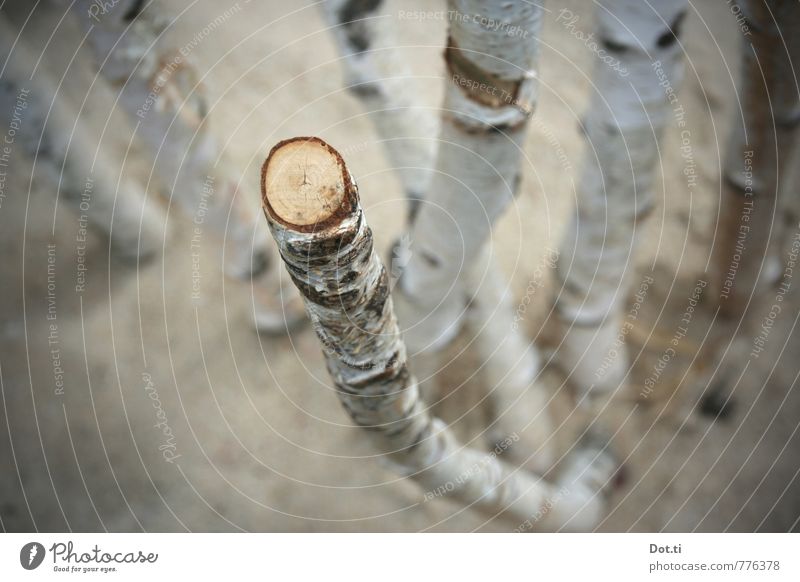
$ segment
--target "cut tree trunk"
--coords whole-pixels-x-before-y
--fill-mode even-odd
[[[682,79],[682,51],[678,39],[686,11],[686,0],[666,0],[648,5],[635,0],[609,0],[596,8],[598,39],[607,55],[617,60],[596,61],[593,77],[595,89],[584,123],[587,146],[574,218],[561,246],[557,272],[561,283],[555,309],[566,332],[556,357],[581,397],[606,393],[621,386],[630,367],[624,343],[617,345],[623,311],[634,278],[637,241],[643,232],[642,219],[653,209],[655,181],[659,164],[659,140],[679,104],[673,99]],[[567,22],[574,18],[569,10],[562,10],[557,18]]]
[[[263,202],[269,225],[291,277],[304,298],[307,312],[322,344],[327,365],[343,405],[355,423],[365,429],[377,447],[404,474],[418,482],[425,491],[426,499],[445,494],[464,504],[479,507],[492,514],[506,513],[531,529],[592,529],[604,513],[604,497],[617,467],[605,443],[588,438],[575,447],[559,480],[551,482],[498,460],[496,452],[486,453],[461,446],[442,422],[430,415],[418,393],[417,384],[406,363],[406,352],[393,311],[388,276],[373,247],[373,239],[359,203],[356,185],[338,152],[318,138],[294,138],[274,146],[262,169]]]

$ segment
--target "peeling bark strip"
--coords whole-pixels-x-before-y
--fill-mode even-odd
[[[690,134],[685,128],[685,113],[675,95],[682,78],[682,51],[676,39],[686,8],[686,0],[664,0],[650,4],[634,0],[607,0],[595,9],[600,40],[617,60],[614,67],[603,61],[596,62],[593,77],[596,87],[585,121],[585,135],[589,146],[584,159],[576,214],[561,246],[558,271],[563,286],[557,301],[557,310],[568,330],[559,351],[559,360],[579,390],[587,390],[593,383],[596,388],[611,390],[619,386],[628,370],[627,356],[623,353],[613,359],[613,367],[603,366],[618,334],[623,310],[635,273],[634,260],[637,241],[643,230],[641,219],[653,208],[654,182],[658,166],[659,140],[666,126],[674,121],[688,141],[686,163],[693,163]],[[694,186],[693,177],[684,186],[691,190]],[[628,72],[623,78],[619,73],[620,69]]]
[[[797,189],[796,176],[790,171],[793,165],[792,152],[798,146],[798,122],[800,118],[800,99],[796,82],[796,70],[800,57],[800,4],[788,1],[769,3],[754,0],[745,4],[744,9],[750,34],[740,44],[742,79],[739,94],[741,106],[735,113],[734,129],[726,160],[718,240],[714,241],[714,267],[722,313],[732,318],[740,318],[752,296],[765,287],[776,284],[781,275],[781,247],[785,240],[780,218]]]
[[[411,350],[438,349],[448,344],[458,331],[464,311],[466,293],[461,281],[489,237],[493,223],[512,202],[520,171],[519,159],[536,94],[537,81],[534,68],[541,9],[533,3],[523,2],[488,3],[476,0],[449,0],[451,15],[448,47],[445,55],[450,74],[445,91],[438,159],[430,187],[410,232],[411,258],[396,288],[398,314],[405,329],[405,338]],[[487,22],[501,23],[505,26],[485,26]],[[528,34],[508,34],[512,30]]]
[[[420,200],[427,190],[436,149],[437,120],[432,109],[420,106],[416,98],[421,92],[406,59],[394,41],[393,28],[382,26],[380,14],[382,0],[327,0],[321,5],[341,57],[341,64],[345,74],[345,85],[359,100],[373,122],[392,165],[397,172],[410,203],[409,215],[412,220]]]
[[[506,512],[521,522],[538,515],[537,529],[592,529],[604,512],[603,493],[615,470],[615,462],[602,443],[590,440],[577,447],[560,479],[555,484],[503,463],[494,456],[461,446],[443,423],[430,415],[419,396],[417,384],[407,367],[405,346],[401,340],[388,289],[386,272],[373,248],[371,232],[364,219],[355,184],[339,154],[319,138],[295,138],[275,145],[261,170],[264,210],[288,271],[304,297],[306,309],[324,346],[327,365],[342,403],[356,424],[368,430],[377,445],[403,472],[420,483],[428,495],[445,493],[468,505],[474,504],[491,513]]]

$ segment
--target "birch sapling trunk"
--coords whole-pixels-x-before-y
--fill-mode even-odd
[[[800,60],[800,5],[793,2],[766,3],[753,1],[743,4],[750,33],[741,39],[741,76],[737,107],[733,115],[733,129],[723,170],[719,218],[712,250],[712,276],[720,312],[727,324],[714,329],[701,360],[705,363],[693,382],[704,395],[700,405],[701,412],[714,417],[726,415],[732,407],[733,395],[742,363],[760,355],[765,346],[759,337],[763,323],[762,298],[769,289],[782,298],[791,279],[783,273],[784,254],[797,244],[800,190],[800,141],[797,134],[800,121],[800,97],[796,82],[797,64]],[[746,309],[751,303],[756,309]]]
[[[462,503],[495,514],[504,512],[536,529],[592,529],[604,512],[604,496],[617,466],[604,443],[588,439],[575,448],[560,479],[553,482],[503,463],[496,456],[461,446],[442,422],[432,417],[419,396],[417,384],[406,363],[406,352],[393,311],[387,274],[373,247],[373,238],[359,203],[357,187],[338,152],[318,138],[295,138],[274,146],[262,169],[263,206],[289,274],[303,296],[308,315],[323,346],[327,366],[343,405],[353,420],[402,473],[417,481],[426,490],[426,498],[446,494]]]
[[[751,34],[743,38],[741,44],[741,80],[739,104],[734,115],[734,127],[725,163],[719,221],[712,259],[721,313],[736,321],[744,315],[747,306],[759,292],[778,283],[782,276],[781,242],[785,241],[783,229],[781,195],[794,196],[798,186],[792,151],[798,147],[797,132],[800,121],[800,98],[796,81],[797,65],[800,60],[800,7],[796,2],[782,1],[770,3],[755,0],[744,4],[744,8]]]
[[[216,239],[226,275],[253,284],[254,319],[257,329],[270,333],[281,332],[302,317],[302,307],[291,286],[282,287],[266,234],[266,227],[255,200],[248,197],[241,187],[242,180],[212,134],[208,117],[209,106],[204,90],[184,48],[176,48],[164,3],[121,0],[105,11],[99,11],[96,0],[77,0],[72,6],[88,35],[88,43],[94,54],[100,72],[118,93],[118,102],[135,127],[135,132],[153,157],[153,173],[168,190],[170,203],[174,202],[183,213],[193,218],[203,212],[203,228]]]
[[[513,324],[508,285],[500,270],[486,262],[492,255],[482,253],[496,220],[512,202],[520,181],[520,157],[537,93],[536,60],[541,8],[533,3],[488,3],[470,0],[451,0],[448,5],[449,37],[445,54],[447,73],[438,156],[430,188],[409,231],[410,257],[394,290],[396,306],[406,341],[413,353],[430,355],[449,344],[467,320],[476,332],[474,346],[482,365],[481,379],[486,386],[491,429],[486,433],[490,442],[501,441],[513,433],[521,436],[522,442],[506,453],[515,461],[537,470],[546,470],[552,456],[545,445],[551,433],[545,392],[532,386],[539,371],[539,357],[530,341]]]
[[[410,230],[411,256],[395,289],[398,312],[411,351],[438,350],[449,344],[460,328],[465,312],[465,291],[461,278],[468,271],[490,234],[494,222],[512,202],[520,177],[519,159],[535,98],[537,83],[534,69],[541,8],[532,3],[487,3],[474,0],[449,0],[450,23],[448,44],[445,55],[448,74],[442,111],[438,156],[430,188]],[[503,26],[487,26],[492,21]]]
[[[673,116],[674,97],[682,78],[682,49],[677,41],[686,12],[686,0],[664,0],[650,5],[634,0],[607,0],[596,8],[598,39],[606,53],[616,61],[596,61],[593,75],[594,93],[584,122],[587,145],[574,218],[560,248],[557,272],[561,282],[555,309],[566,331],[556,357],[581,395],[607,393],[621,386],[628,371],[629,363],[624,344],[617,346],[615,357],[611,350],[618,342],[623,311],[635,273],[635,250],[643,229],[642,221],[653,208],[660,138]],[[556,17],[565,26],[574,25],[575,15],[565,8]]]
[[[471,331],[470,346],[480,358],[480,377],[486,386],[487,393],[485,402],[488,422],[485,438],[491,444],[504,442],[512,434],[520,439],[503,453],[509,461],[537,472],[544,472],[551,467],[554,459],[552,441],[553,426],[548,408],[549,393],[535,383],[541,368],[541,358],[535,345],[519,328],[515,318],[515,310],[509,285],[495,260],[489,245],[484,245],[475,266],[464,280],[468,289],[474,290],[467,312],[467,323]]]
[[[14,44],[19,34],[4,14],[0,13],[0,53],[6,63],[0,85],[0,103],[5,112],[19,112],[19,131],[14,140],[35,161],[34,172],[40,174],[57,187],[50,189],[57,197],[58,202],[70,207],[79,215],[84,215],[92,227],[108,236],[115,256],[130,260],[143,260],[152,256],[163,245],[166,234],[165,216],[160,206],[147,198],[144,192],[135,182],[120,177],[113,162],[79,115],[78,110],[65,99],[44,76],[44,67],[36,68],[37,60],[21,41]]]
[[[380,16],[383,0],[325,0],[321,5],[341,58],[341,63],[345,76],[345,87],[358,98],[369,115],[388,155],[389,161],[397,172],[409,201],[409,219],[413,220],[421,198],[427,190],[436,151],[437,119],[433,110],[420,105],[417,97],[421,89],[401,51],[395,44],[393,31]]]

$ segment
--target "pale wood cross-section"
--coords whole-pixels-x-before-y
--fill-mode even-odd
[[[265,164],[262,178],[264,191],[270,193],[265,203],[270,211],[286,224],[303,227],[324,223],[340,209],[344,200],[349,178],[338,153],[329,146],[317,138],[295,138],[277,145],[270,154],[269,163]]]

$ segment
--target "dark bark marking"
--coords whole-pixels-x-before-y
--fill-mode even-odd
[[[363,52],[369,49],[371,41],[368,30],[361,20],[367,16],[370,12],[375,12],[380,6],[383,0],[350,0],[339,9],[338,18],[340,23],[344,25],[348,40],[352,47],[358,52]]]
[[[123,17],[123,20],[127,22],[131,22],[143,11],[146,0],[135,0]]]
[[[685,10],[677,16],[667,30],[660,35],[656,43],[658,47],[664,49],[676,43],[681,34],[682,25],[686,15]]]

